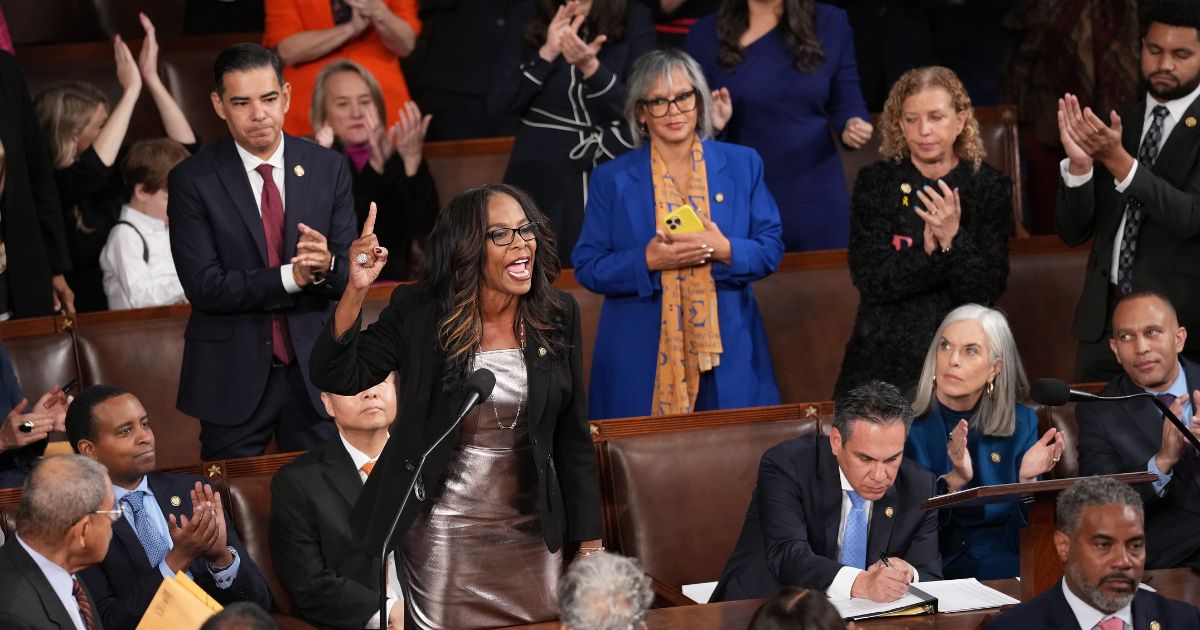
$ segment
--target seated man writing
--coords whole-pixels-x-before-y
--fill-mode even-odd
[[[875,381],[844,392],[835,402],[835,419],[828,439],[815,432],[777,445],[763,454],[758,479],[737,546],[723,571],[711,601],[722,601],[771,597],[784,585],[823,591],[833,597],[859,597],[887,603],[903,596],[918,575],[925,580],[942,579],[936,511],[920,511],[919,505],[935,493],[934,476],[919,465],[903,458],[905,439],[914,417],[911,403],[891,384]]]
[[[102,563],[83,571],[81,576],[96,603],[96,610],[106,628],[132,628],[137,625],[165,577],[171,577],[183,570],[208,594],[222,604],[247,600],[270,610],[270,594],[265,579],[249,556],[225,513],[220,496],[195,476],[156,472],[155,439],[146,410],[133,394],[114,386],[94,385],[81,392],[67,410],[66,425],[68,438],[75,451],[103,463],[112,481],[116,508],[124,514],[114,525],[112,541]]]

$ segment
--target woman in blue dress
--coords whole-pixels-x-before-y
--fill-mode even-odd
[[[1017,402],[1028,394],[1028,383],[1007,320],[999,310],[968,303],[948,313],[929,346],[913,404],[917,415],[906,441],[905,456],[916,460],[937,476],[939,493],[953,492],[972,487],[1033,481],[1056,465],[1064,447],[1064,436],[1052,428],[1037,438],[1038,420],[1034,410]],[[942,510],[938,527],[945,579],[976,577],[980,579],[1012,578],[1019,574],[1019,531],[1027,522],[1022,504],[1015,502]]]
[[[635,136],[649,141],[635,150],[598,167],[591,182],[582,233],[573,254],[576,279],[587,288],[605,296],[597,332],[589,392],[590,418],[610,418],[777,404],[779,397],[763,325],[750,283],[774,271],[783,257],[778,210],[763,181],[762,162],[753,150],[709,140],[711,96],[698,65],[681,50],[649,52],[634,67],[627,84],[626,117]],[[697,219],[700,230],[682,235],[667,214],[685,210]]]
[[[872,130],[862,96],[856,67],[852,32],[845,11],[809,0],[724,0],[718,13],[698,21],[688,34],[686,50],[699,62],[710,85],[732,100],[732,116],[724,125],[725,111],[713,123],[728,141],[755,148],[764,161],[766,184],[778,203],[783,225],[783,242],[788,251],[847,248],[849,231],[849,197],[833,133],[850,149],[859,148],[869,140]]]

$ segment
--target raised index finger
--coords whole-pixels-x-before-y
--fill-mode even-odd
[[[370,202],[369,211],[362,230],[360,237],[365,237],[373,234],[373,231],[376,218],[377,208],[375,202]]]

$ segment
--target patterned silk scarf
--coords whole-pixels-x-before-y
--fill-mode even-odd
[[[662,315],[652,411],[653,415],[688,413],[693,411],[699,388],[700,374],[719,365],[722,351],[715,284],[708,263],[691,267],[661,272],[662,298]],[[701,143],[697,138],[693,142],[691,171],[683,183],[671,177],[664,161],[651,141],[651,164],[655,205],[655,226],[662,226],[665,215],[685,203],[692,206],[698,216],[710,219],[706,167]]]

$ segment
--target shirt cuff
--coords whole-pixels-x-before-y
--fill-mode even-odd
[[[847,566],[843,566],[836,575],[826,592],[829,597],[847,599],[851,597],[852,587],[858,575],[864,571],[855,567]]]
[[[1160,496],[1164,494],[1167,484],[1173,479],[1173,473],[1164,473],[1160,471],[1157,465],[1155,456],[1151,456],[1148,461],[1147,466],[1148,471],[1157,475],[1159,479],[1152,482],[1152,486],[1156,494]]]
[[[1075,175],[1070,173],[1069,168],[1069,158],[1064,158],[1060,163],[1060,173],[1067,188],[1075,188],[1083,185],[1090,181],[1093,175],[1093,170],[1089,169],[1087,173],[1083,175]]]
[[[1116,191],[1123,194],[1127,188],[1131,185],[1138,168],[1138,162],[1135,158],[1128,173],[1124,179],[1116,182]]]
[[[377,610],[363,627],[368,630],[378,630],[380,626],[379,621],[379,613]],[[401,603],[401,600],[396,598],[388,597],[386,606],[389,618],[390,618],[393,608],[396,604]]]
[[[214,571],[209,567],[209,572],[213,577],[215,585],[220,589],[226,589],[231,586],[236,578],[240,563],[241,558],[240,554],[234,554],[234,561],[229,567],[221,571]]]
[[[159,563],[158,567],[160,571],[164,578],[174,578],[175,574],[166,563],[165,559]]]
[[[288,263],[280,267],[282,284],[288,294],[295,294],[301,292],[302,288],[295,282],[292,269],[294,264]]]

